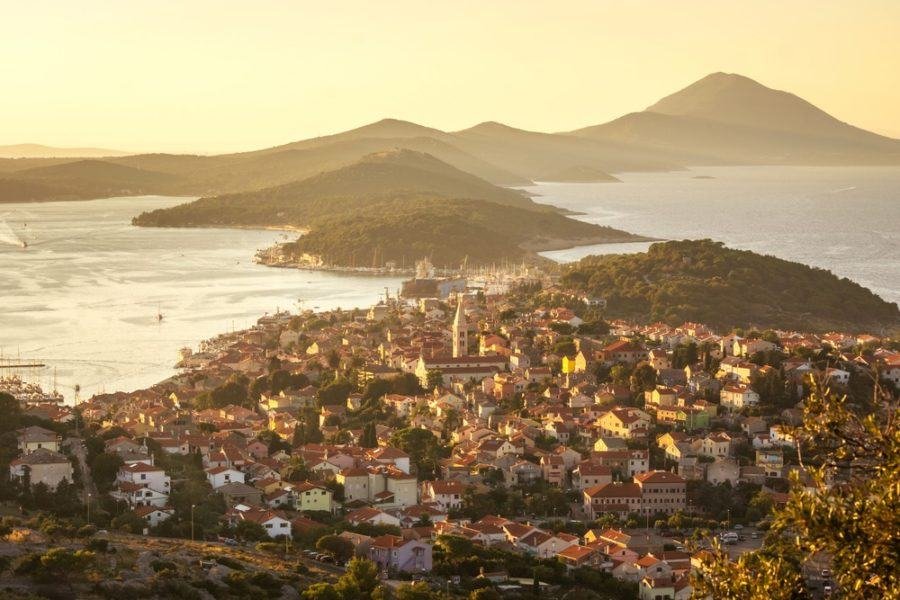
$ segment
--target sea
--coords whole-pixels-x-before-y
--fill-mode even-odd
[[[890,302],[900,302],[900,167],[707,167],[675,172],[616,174],[622,183],[543,183],[523,188],[535,196],[535,201],[549,203],[581,213],[577,218],[657,239],[675,240],[707,238],[723,242],[728,247],[748,250],[822,268],[862,284]],[[580,247],[541,254],[566,263],[593,254],[644,252],[649,242]]]
[[[265,267],[251,261],[256,250],[285,239],[286,232],[240,229],[137,228],[129,222],[142,211],[177,205],[191,199],[149,196],[82,201],[0,205],[0,376],[14,372],[1,366],[6,362],[38,361],[46,367],[17,370],[17,374],[48,389],[56,389],[72,403],[77,386],[83,399],[96,393],[137,390],[174,375],[179,350],[226,331],[250,327],[263,314],[284,310],[367,307],[400,287],[401,278],[352,275]],[[538,200],[580,212],[577,218],[660,239],[716,238],[731,247],[748,249],[828,269],[863,284],[890,301],[900,301],[900,168],[711,167],[667,173],[628,173],[620,175],[621,183],[575,184],[541,183],[524,188]],[[543,254],[566,263],[590,254],[644,251],[648,243],[586,246]]]
[[[252,326],[260,316],[282,310],[369,307],[388,291],[395,295],[402,278],[361,276],[268,267],[252,262],[255,251],[283,240],[286,233],[267,230],[231,229],[144,228],[131,226],[131,218],[144,211],[181,204],[191,199],[147,196],[83,201],[0,205],[0,354],[18,363],[33,359],[48,366],[38,369],[16,369],[16,374],[47,389],[56,389],[71,403],[78,385],[82,400],[96,393],[139,390],[174,375],[179,350],[185,346],[196,350],[200,342],[221,333]],[[0,375],[13,373],[0,363]]]

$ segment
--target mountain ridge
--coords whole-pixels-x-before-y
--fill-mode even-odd
[[[664,97],[641,112],[630,113],[608,122],[568,132],[574,136],[597,140],[615,141],[672,153],[688,164],[744,164],[883,165],[900,164],[900,141],[855,127],[837,119],[806,100],[788,92],[769,88],[745,76],[718,72],[708,75],[682,89]]]
[[[132,180],[123,180],[121,172],[109,171],[109,180],[98,179],[97,170],[71,178],[69,187],[56,193],[49,189],[25,185],[30,168],[80,161],[61,158],[0,159],[0,176],[9,180],[0,191],[0,202],[26,201],[42,190],[48,199],[82,199],[97,193],[120,195],[151,193],[196,196],[213,196],[257,190],[283,185],[352,164],[371,153],[399,148],[429,153],[446,163],[492,183],[507,186],[526,186],[535,181],[613,181],[604,175],[624,172],[680,170],[689,165],[900,165],[900,140],[869,132],[840,121],[795,94],[769,88],[745,76],[719,72],[710,74],[640,110],[605,123],[563,133],[546,133],[520,129],[495,121],[484,121],[466,129],[448,132],[392,117],[345,131],[247,152],[216,155],[143,154],[101,158],[103,162],[133,167]],[[146,173],[158,172],[155,180]]]
[[[123,151],[110,149],[90,147],[59,147],[33,143],[19,143],[21,144],[0,145],[0,158],[90,158],[123,156],[130,153]]]

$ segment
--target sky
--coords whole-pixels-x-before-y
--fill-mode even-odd
[[[840,119],[900,139],[900,1],[896,0],[710,0],[451,0],[340,0],[333,2],[294,0],[77,0],[0,0],[0,107],[0,144],[37,143],[60,146],[95,146],[125,150],[211,153],[254,149],[349,129],[389,116],[448,130],[459,130],[490,119],[537,131],[565,131],[604,122],[642,108],[714,71],[741,73],[770,87],[792,91]]]

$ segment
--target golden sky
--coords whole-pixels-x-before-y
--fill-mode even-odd
[[[272,0],[33,0],[0,0],[0,107],[0,144],[32,142],[66,146],[89,145],[137,151],[217,152],[258,148],[346,129],[390,116],[449,130],[464,128],[485,120],[495,120],[530,130],[559,131],[600,123],[644,107],[713,71],[738,72],[769,86],[794,92],[840,119],[883,134],[900,137],[900,0],[645,0],[542,1],[522,0],[340,0],[328,1]]]

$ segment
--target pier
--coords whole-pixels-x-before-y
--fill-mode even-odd
[[[0,358],[0,369],[33,369],[43,368],[47,366],[46,364],[38,361],[30,360],[8,359],[4,359]]]

